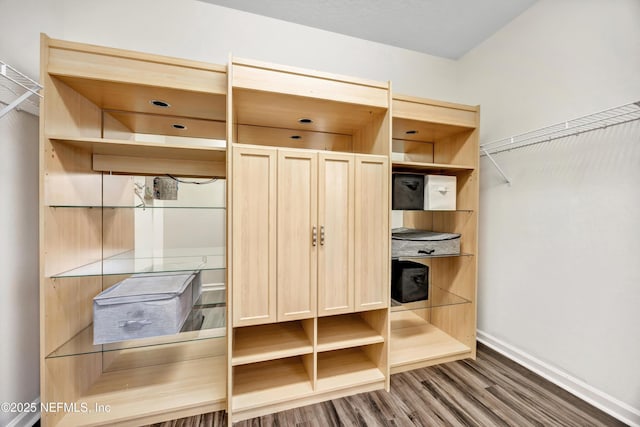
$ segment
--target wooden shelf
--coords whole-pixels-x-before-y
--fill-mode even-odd
[[[137,113],[117,111],[104,111],[128,128],[131,132],[139,134],[161,135],[184,138],[201,138],[221,140],[226,140],[226,125],[223,117],[217,120],[196,119],[177,116],[145,113]],[[180,129],[174,127],[175,124],[182,125],[185,127]]]
[[[365,354],[360,348],[352,348],[350,349],[326,352],[318,354],[317,391],[329,391],[349,387],[353,387],[386,380],[384,374]]]
[[[322,317],[318,319],[318,336],[317,351],[322,352],[384,342],[384,338],[380,333],[376,331],[357,314]]]
[[[234,332],[234,346],[232,360],[233,366],[278,359],[312,353],[313,349],[312,343],[299,322],[287,322],[274,324],[236,328]]]
[[[48,138],[54,141],[60,142],[80,148],[89,150],[94,154],[121,156],[166,158],[176,160],[202,160],[218,162],[224,162],[226,159],[226,148],[190,145],[190,146],[171,143],[142,142],[142,141],[99,138],[75,137],[65,136],[49,135]]]
[[[300,357],[294,357],[234,367],[233,386],[232,411],[238,411],[247,410],[280,403],[313,395],[313,388],[307,372]]]
[[[226,96],[227,80],[226,67],[207,63],[180,59],[50,39],[47,71],[101,108],[109,110],[132,111],[216,120],[226,120]],[[171,105],[166,108],[159,108],[151,104],[150,100],[161,100]]]
[[[447,138],[462,133],[472,131],[474,127],[447,124],[393,118],[392,138],[396,140],[403,140],[421,142],[432,142],[440,139]]]
[[[460,356],[459,358],[468,357],[471,353],[472,349],[452,337],[430,323],[412,311],[401,311],[391,313],[391,334],[390,365],[393,373],[441,362],[444,359]]]
[[[91,410],[101,405],[111,407],[109,412],[74,413],[70,412],[61,419],[57,426],[62,427],[68,426],[73,427],[80,426],[111,425],[128,422],[128,425],[147,424],[146,420],[152,420],[162,414],[166,414],[160,419],[171,419],[171,413],[203,413],[224,409],[226,402],[226,364],[224,356],[197,359],[168,364],[143,367],[104,373],[82,397],[77,400],[78,408],[84,401]]]
[[[392,161],[392,167],[394,172],[404,171],[417,172],[449,172],[472,171],[476,168],[475,167],[462,165],[431,163],[414,162],[402,161]]]
[[[394,138],[422,141],[433,141],[437,139],[447,138],[463,132],[470,131],[478,127],[478,107],[464,105],[394,94],[392,103],[393,111],[393,118],[392,129]],[[417,130],[416,134],[406,135],[407,130]]]
[[[143,175],[159,175],[170,174],[179,176],[198,177],[226,177],[226,148],[195,145],[184,145],[173,143],[146,142],[140,141],[97,138],[59,136],[47,136],[52,141],[63,143],[82,150],[88,150],[92,157],[92,170],[97,171]]]

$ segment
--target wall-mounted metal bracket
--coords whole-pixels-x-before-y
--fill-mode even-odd
[[[492,156],[498,153],[516,149],[596,130],[640,120],[640,100],[617,107],[611,108],[595,113],[583,116],[539,129],[481,145],[481,156],[487,156],[492,163],[503,177],[508,184],[512,183]]]
[[[43,96],[38,92],[42,89],[41,85],[0,60],[0,92],[0,102],[6,104],[0,111],[0,119],[14,109],[22,110],[34,115],[38,115],[39,111],[39,100]]]

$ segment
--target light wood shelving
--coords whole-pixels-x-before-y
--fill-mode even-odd
[[[471,171],[475,169],[475,166],[469,166],[450,164],[423,163],[419,162],[403,161],[393,161],[392,166],[394,171],[409,171],[423,173],[436,172],[446,172]]]
[[[313,356],[309,355],[304,357],[294,357],[238,366],[234,367],[234,379],[232,403],[233,410],[236,415],[244,419],[242,412],[269,407],[276,405],[289,404],[295,400],[307,397],[313,394],[313,382],[306,367],[308,359]]]
[[[41,399],[44,404],[55,402],[76,403],[79,410],[43,411],[42,426],[122,425],[132,427],[227,408],[226,332],[217,327],[165,336],[101,345],[93,345],[93,296],[134,273],[153,271],[224,270],[226,262],[224,254],[204,248],[185,248],[169,257],[169,249],[161,257],[138,257],[136,241],[134,177],[171,174],[180,177],[226,177],[226,154],[224,125],[226,118],[226,67],[57,40],[41,37],[41,74],[45,95],[41,111],[40,146],[40,223]],[[215,317],[224,317],[218,308],[195,307],[199,314],[215,309]],[[129,208],[104,209],[109,205]],[[185,213],[203,212],[187,208]]]
[[[301,322],[289,322],[238,328],[234,332],[234,346],[232,360],[233,366],[259,362],[313,353],[313,340],[309,338]]]
[[[318,318],[318,337],[317,352],[323,352],[353,347],[357,347],[371,344],[382,343],[385,339],[381,331],[377,331],[368,324],[358,314],[351,314],[347,315],[343,315],[324,317]]]
[[[389,164],[390,131],[389,84],[232,57],[230,69],[230,124],[227,135],[231,159],[231,231],[233,248],[230,274],[233,300],[233,369],[230,373],[229,388],[231,394],[230,419],[237,420],[369,390],[388,388]],[[279,333],[284,326],[293,330]]]
[[[362,348],[350,348],[346,349],[324,352],[318,354],[318,370],[317,389],[321,391],[333,391],[348,387],[361,386],[368,384],[376,384],[383,385],[386,377],[386,373],[370,359]]]
[[[41,75],[45,93],[41,115],[40,176],[40,228],[41,394],[43,402],[72,402],[108,406],[110,411],[42,413],[43,427],[98,425],[137,426],[226,408],[229,424],[248,418],[357,393],[390,388],[390,373],[475,356],[475,316],[478,192],[478,108],[392,94],[388,83],[231,57],[228,66],[218,65],[57,40],[42,36]],[[178,271],[195,270],[226,276],[225,327],[97,346],[92,338],[92,297],[131,274],[147,271]],[[404,226],[462,233],[461,256],[417,260],[430,265],[434,286],[430,302],[391,307],[390,280],[391,172],[456,175],[458,212],[403,212]],[[182,177],[226,179],[225,205],[153,206],[153,215],[163,208],[226,216],[225,250],[183,248],[158,258],[137,256],[135,219],[142,208],[134,196],[133,183],[164,174]]]
[[[391,341],[390,356],[391,374],[430,365],[466,358],[475,358],[477,258],[478,163],[479,155],[478,132],[480,108],[412,97],[393,95],[393,137],[391,155],[392,171],[455,176],[457,183],[456,195],[457,211],[406,211],[402,213],[403,227],[461,234],[461,254],[453,256],[415,258],[411,260],[425,264],[430,267],[429,294],[428,300],[401,304],[394,303],[390,315]]]
[[[199,414],[223,409],[226,404],[226,378],[218,373],[223,372],[227,359],[223,356],[218,356],[143,367],[106,372],[94,383],[88,391],[80,396],[76,402],[79,409],[83,403],[92,412],[69,412],[56,425],[66,427],[109,425],[123,425],[136,426],[144,423]]]
[[[420,316],[420,310],[406,310],[391,313],[391,373],[397,373],[422,367],[434,365],[472,356],[472,348],[455,339],[450,335],[428,322],[425,318]]]

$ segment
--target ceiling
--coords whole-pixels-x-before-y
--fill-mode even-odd
[[[532,5],[538,0],[201,0],[209,3],[351,36],[446,58],[457,59],[489,37]]]

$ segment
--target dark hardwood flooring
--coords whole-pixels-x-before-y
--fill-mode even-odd
[[[373,426],[389,427],[394,426],[512,426],[516,427],[531,426],[624,426],[624,424],[485,346],[479,344],[477,361],[460,361],[398,374],[391,376],[391,392],[380,391],[361,394],[277,413],[236,423],[234,427],[290,427]],[[216,427],[226,425],[226,416],[223,411],[153,425],[153,427]]]

